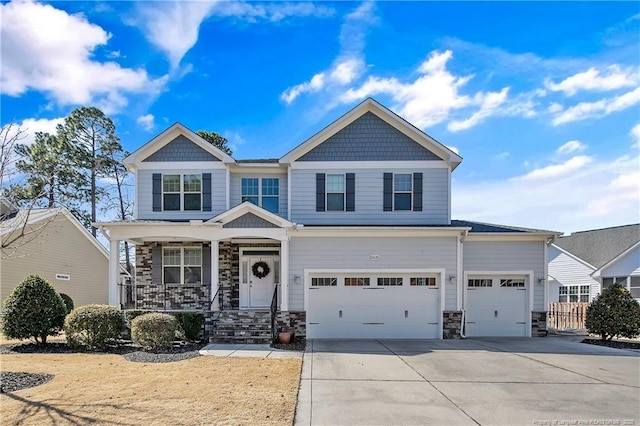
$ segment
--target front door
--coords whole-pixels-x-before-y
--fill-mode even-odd
[[[275,274],[273,257],[269,256],[263,256],[261,257],[248,257],[248,264],[247,276],[248,286],[248,300],[247,306],[250,308],[265,308],[270,307],[274,289],[274,280]]]

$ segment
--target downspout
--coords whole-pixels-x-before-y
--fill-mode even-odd
[[[461,306],[461,315],[460,336],[462,339],[466,339],[464,332],[465,327],[466,313],[464,309],[464,289],[463,264],[463,243],[469,231],[465,230],[459,238],[458,251],[459,266],[458,277],[462,284],[460,287],[461,297],[462,301]]]

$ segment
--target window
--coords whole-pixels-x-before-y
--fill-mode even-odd
[[[630,279],[630,287],[629,289],[632,297],[639,299],[640,297],[640,276],[631,276]]]
[[[326,201],[327,211],[345,211],[345,176],[341,174],[337,175],[332,175],[330,174],[326,176]]]
[[[394,199],[394,210],[412,210],[412,174],[394,174],[393,201]]]
[[[435,287],[436,285],[436,278],[434,277],[416,277],[410,279],[410,286],[422,286]]]
[[[312,278],[312,286],[322,286],[326,287],[333,286],[337,286],[337,278],[327,278],[323,277],[317,278],[313,277],[315,278]]]
[[[381,277],[377,278],[377,285],[380,286],[402,286],[403,284],[403,279],[400,277]]]
[[[202,283],[202,249],[198,247],[172,247],[163,249],[163,282],[166,284],[198,284]]]
[[[163,210],[168,211],[200,211],[202,207],[202,176],[199,174],[188,174],[182,175],[178,174],[162,175],[162,184]]]
[[[279,178],[242,178],[242,202],[248,201],[257,205],[273,213],[278,214],[279,212]]]
[[[573,285],[571,286],[563,286],[559,287],[559,302],[589,302],[590,294],[590,285]]]
[[[367,277],[363,278],[357,278],[345,277],[344,280],[344,286],[369,286],[370,284],[370,278]]]
[[[500,286],[503,287],[512,287],[523,288],[525,287],[525,283],[524,279],[501,279],[500,282]]]
[[[468,287],[492,287],[492,280],[490,279],[469,279],[468,282]]]

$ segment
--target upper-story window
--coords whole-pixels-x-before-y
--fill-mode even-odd
[[[248,201],[257,205],[273,213],[278,214],[279,212],[279,178],[242,178],[242,202]]]
[[[383,178],[383,211],[422,211],[423,185],[423,173],[384,173]]]
[[[326,201],[327,211],[345,211],[345,174],[328,174],[326,177]]]
[[[316,211],[321,212],[329,211],[334,212],[351,212],[355,211],[355,195],[356,191],[355,184],[355,173],[328,174],[322,173],[316,173]]]
[[[163,176],[162,184],[163,206],[163,211],[200,211],[202,208],[202,176],[199,174],[168,174]]]
[[[393,210],[412,210],[412,192],[413,188],[412,181],[412,174],[394,174]]]

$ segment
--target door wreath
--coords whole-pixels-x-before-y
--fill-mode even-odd
[[[252,271],[253,275],[260,279],[265,277],[269,274],[270,270],[270,269],[267,263],[263,261],[257,261],[259,262],[255,262],[252,266]]]

